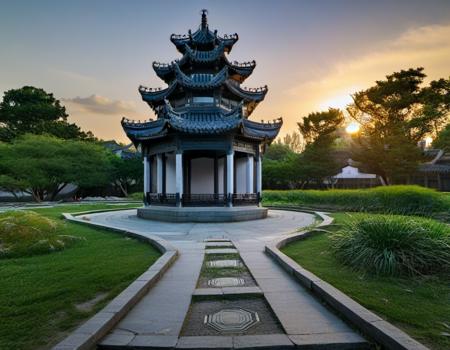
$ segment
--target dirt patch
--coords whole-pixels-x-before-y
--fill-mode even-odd
[[[97,304],[103,300],[108,296],[108,293],[98,293],[94,298],[88,301],[74,305],[78,311],[84,312],[88,312],[92,311],[96,304]]]

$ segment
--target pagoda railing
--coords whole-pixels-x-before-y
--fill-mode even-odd
[[[182,205],[185,206],[227,206],[227,195],[223,194],[183,194],[182,199]]]
[[[176,204],[176,194],[170,193],[163,194],[153,193],[147,193],[146,199],[146,203],[150,205],[156,205],[175,206]]]
[[[233,199],[232,201],[234,206],[256,205],[259,203],[259,198],[258,194],[254,193],[248,193],[244,194],[233,194]]]
[[[225,194],[183,194],[181,200],[182,206],[188,207],[203,206],[227,206],[229,197]],[[177,197],[175,193],[158,194],[156,193],[147,193],[146,196],[145,201],[147,205],[154,205],[175,206],[177,203]],[[231,199],[233,206],[258,205],[260,199],[258,194],[254,193],[247,194],[233,194]]]

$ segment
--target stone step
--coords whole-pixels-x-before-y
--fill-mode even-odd
[[[242,267],[244,266],[242,262],[239,260],[233,260],[229,259],[231,260],[215,260],[207,261],[206,265],[207,265],[208,268],[235,268]]]
[[[209,249],[220,248],[234,247],[234,246],[231,242],[227,242],[226,241],[222,242],[208,242],[205,244],[205,248]]]
[[[231,240],[226,238],[208,238],[203,241],[205,242],[231,242]]]
[[[242,296],[259,295],[263,295],[263,293],[259,287],[254,286],[252,287],[233,287],[211,288],[197,288],[193,293],[193,298],[198,298],[210,296],[225,296],[238,295]]]
[[[222,249],[209,249],[205,250],[205,254],[238,254],[238,250],[233,248],[224,248]]]

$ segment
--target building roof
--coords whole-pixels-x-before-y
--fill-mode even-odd
[[[212,109],[191,108],[181,112],[176,112],[170,105],[166,105],[167,110],[165,117],[141,123],[124,119],[122,121],[122,125],[127,135],[133,142],[137,142],[153,138],[158,138],[166,135],[172,129],[184,133],[200,135],[201,134],[224,134],[233,131],[238,131],[243,135],[250,138],[260,140],[273,140],[277,135],[282,125],[282,120],[280,119],[270,123],[259,123],[245,119],[242,115],[241,108],[238,107],[230,111],[226,111],[221,108]]]
[[[333,178],[338,179],[373,179],[377,178],[377,175],[375,174],[364,173],[360,172],[358,168],[349,165],[341,169],[341,172],[333,176]]]
[[[419,170],[420,172],[433,173],[450,173],[450,164],[431,164],[427,163],[429,164],[420,164],[419,166]]]
[[[227,55],[238,38],[237,34],[221,36],[210,30],[207,21],[206,11],[202,10],[201,24],[198,30],[193,33],[189,31],[188,35],[172,35],[171,40],[183,55],[181,59],[165,64],[154,62],[153,68],[158,76],[169,85],[165,88],[158,88],[154,89],[140,86],[139,91],[143,99],[157,113],[157,119],[141,123],[123,119],[121,124],[129,138],[136,144],[145,140],[164,137],[169,134],[178,133],[199,135],[235,133],[250,139],[271,142],[277,135],[282,125],[282,119],[269,123],[258,123],[247,119],[256,107],[265,97],[268,90],[267,86],[250,89],[241,87],[241,83],[252,73],[256,65],[255,61],[241,63],[228,61]]]
[[[229,35],[219,36],[216,29],[214,32],[209,29],[207,21],[207,11],[202,9],[202,17],[201,24],[197,30],[193,34],[190,29],[187,35],[182,35],[172,34],[170,39],[180,52],[183,53],[186,51],[186,47],[204,47],[213,46],[217,44],[222,44],[226,52],[230,52],[233,46],[238,40],[239,37],[237,33]]]

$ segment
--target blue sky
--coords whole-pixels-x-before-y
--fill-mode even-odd
[[[137,89],[138,84],[150,86],[165,86],[156,77],[151,67],[152,61],[168,62],[180,56],[168,39],[171,33],[186,33],[188,29],[196,29],[200,20],[199,9],[208,8],[210,29],[218,29],[220,34],[237,32],[240,38],[230,56],[231,60],[245,61],[256,59],[257,65],[254,74],[244,85],[251,87],[269,85],[269,94],[252,116],[256,120],[265,119],[269,120],[281,116],[285,119],[284,133],[294,130],[297,121],[309,112],[324,109],[329,106],[342,107],[348,102],[350,93],[368,86],[385,75],[397,70],[417,66],[424,66],[430,78],[449,77],[450,71],[450,1],[253,1],[249,0],[233,1],[44,1],[0,1],[0,92],[26,85],[42,87],[64,101],[72,120],[104,139],[115,138],[126,142],[119,121],[123,115],[138,119],[152,117],[151,111],[140,99]]]

